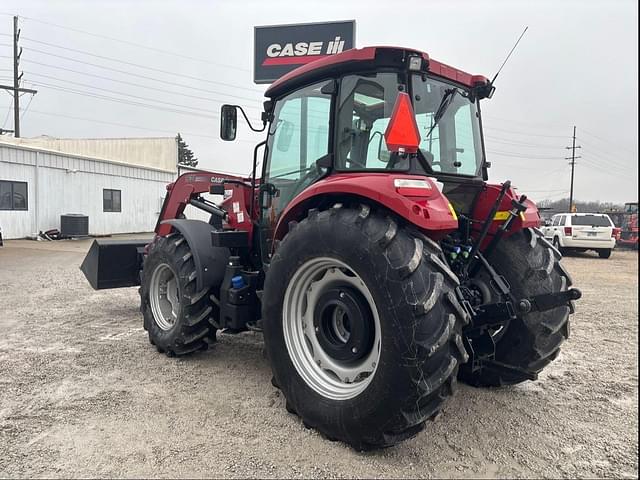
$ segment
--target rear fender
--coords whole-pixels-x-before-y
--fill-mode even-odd
[[[437,240],[458,228],[458,222],[447,199],[440,191],[434,181],[421,176],[402,174],[370,173],[363,174],[338,174],[330,176],[310,186],[291,201],[280,216],[274,234],[274,240],[281,240],[287,232],[289,222],[299,220],[305,216],[308,209],[328,199],[338,202],[351,198],[355,198],[361,201],[379,205],[389,210],[424,232],[429,236]],[[427,180],[431,187],[425,195],[409,196],[399,193],[393,184],[395,179]]]
[[[200,220],[186,219],[174,219],[161,222],[164,225],[169,225],[183,235],[191,250],[194,260],[197,276],[196,281],[197,291],[202,291],[202,289],[220,286],[223,280],[230,253],[228,248],[220,247],[213,247],[211,244],[211,232],[216,229],[209,224]]]

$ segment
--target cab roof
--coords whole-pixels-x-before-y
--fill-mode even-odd
[[[407,56],[420,56],[423,60],[423,67],[421,71],[453,81],[468,87],[488,83],[487,77],[479,75],[473,75],[432,59],[427,53],[412,49],[402,47],[380,46],[374,46],[358,49],[350,49],[335,55],[325,56],[295,69],[276,80],[265,92],[265,97],[276,98],[305,85],[325,79],[351,73],[384,68],[406,68]]]

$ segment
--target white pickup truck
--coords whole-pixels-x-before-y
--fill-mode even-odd
[[[605,214],[579,213],[559,214],[553,216],[550,221],[547,221],[542,229],[546,238],[552,242],[561,252],[595,250],[601,258],[609,258],[616,243],[615,234],[615,227],[609,216]]]

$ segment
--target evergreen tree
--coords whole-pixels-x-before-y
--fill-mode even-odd
[[[177,137],[178,145],[178,164],[181,165],[195,168],[198,163],[198,159],[194,157],[192,150],[188,146],[179,133],[178,133]]]

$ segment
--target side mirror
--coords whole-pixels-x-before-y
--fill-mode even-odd
[[[236,136],[237,126],[237,112],[236,107],[232,105],[225,104],[221,106],[220,127],[220,135],[221,139],[227,141],[231,141],[235,140]]]

